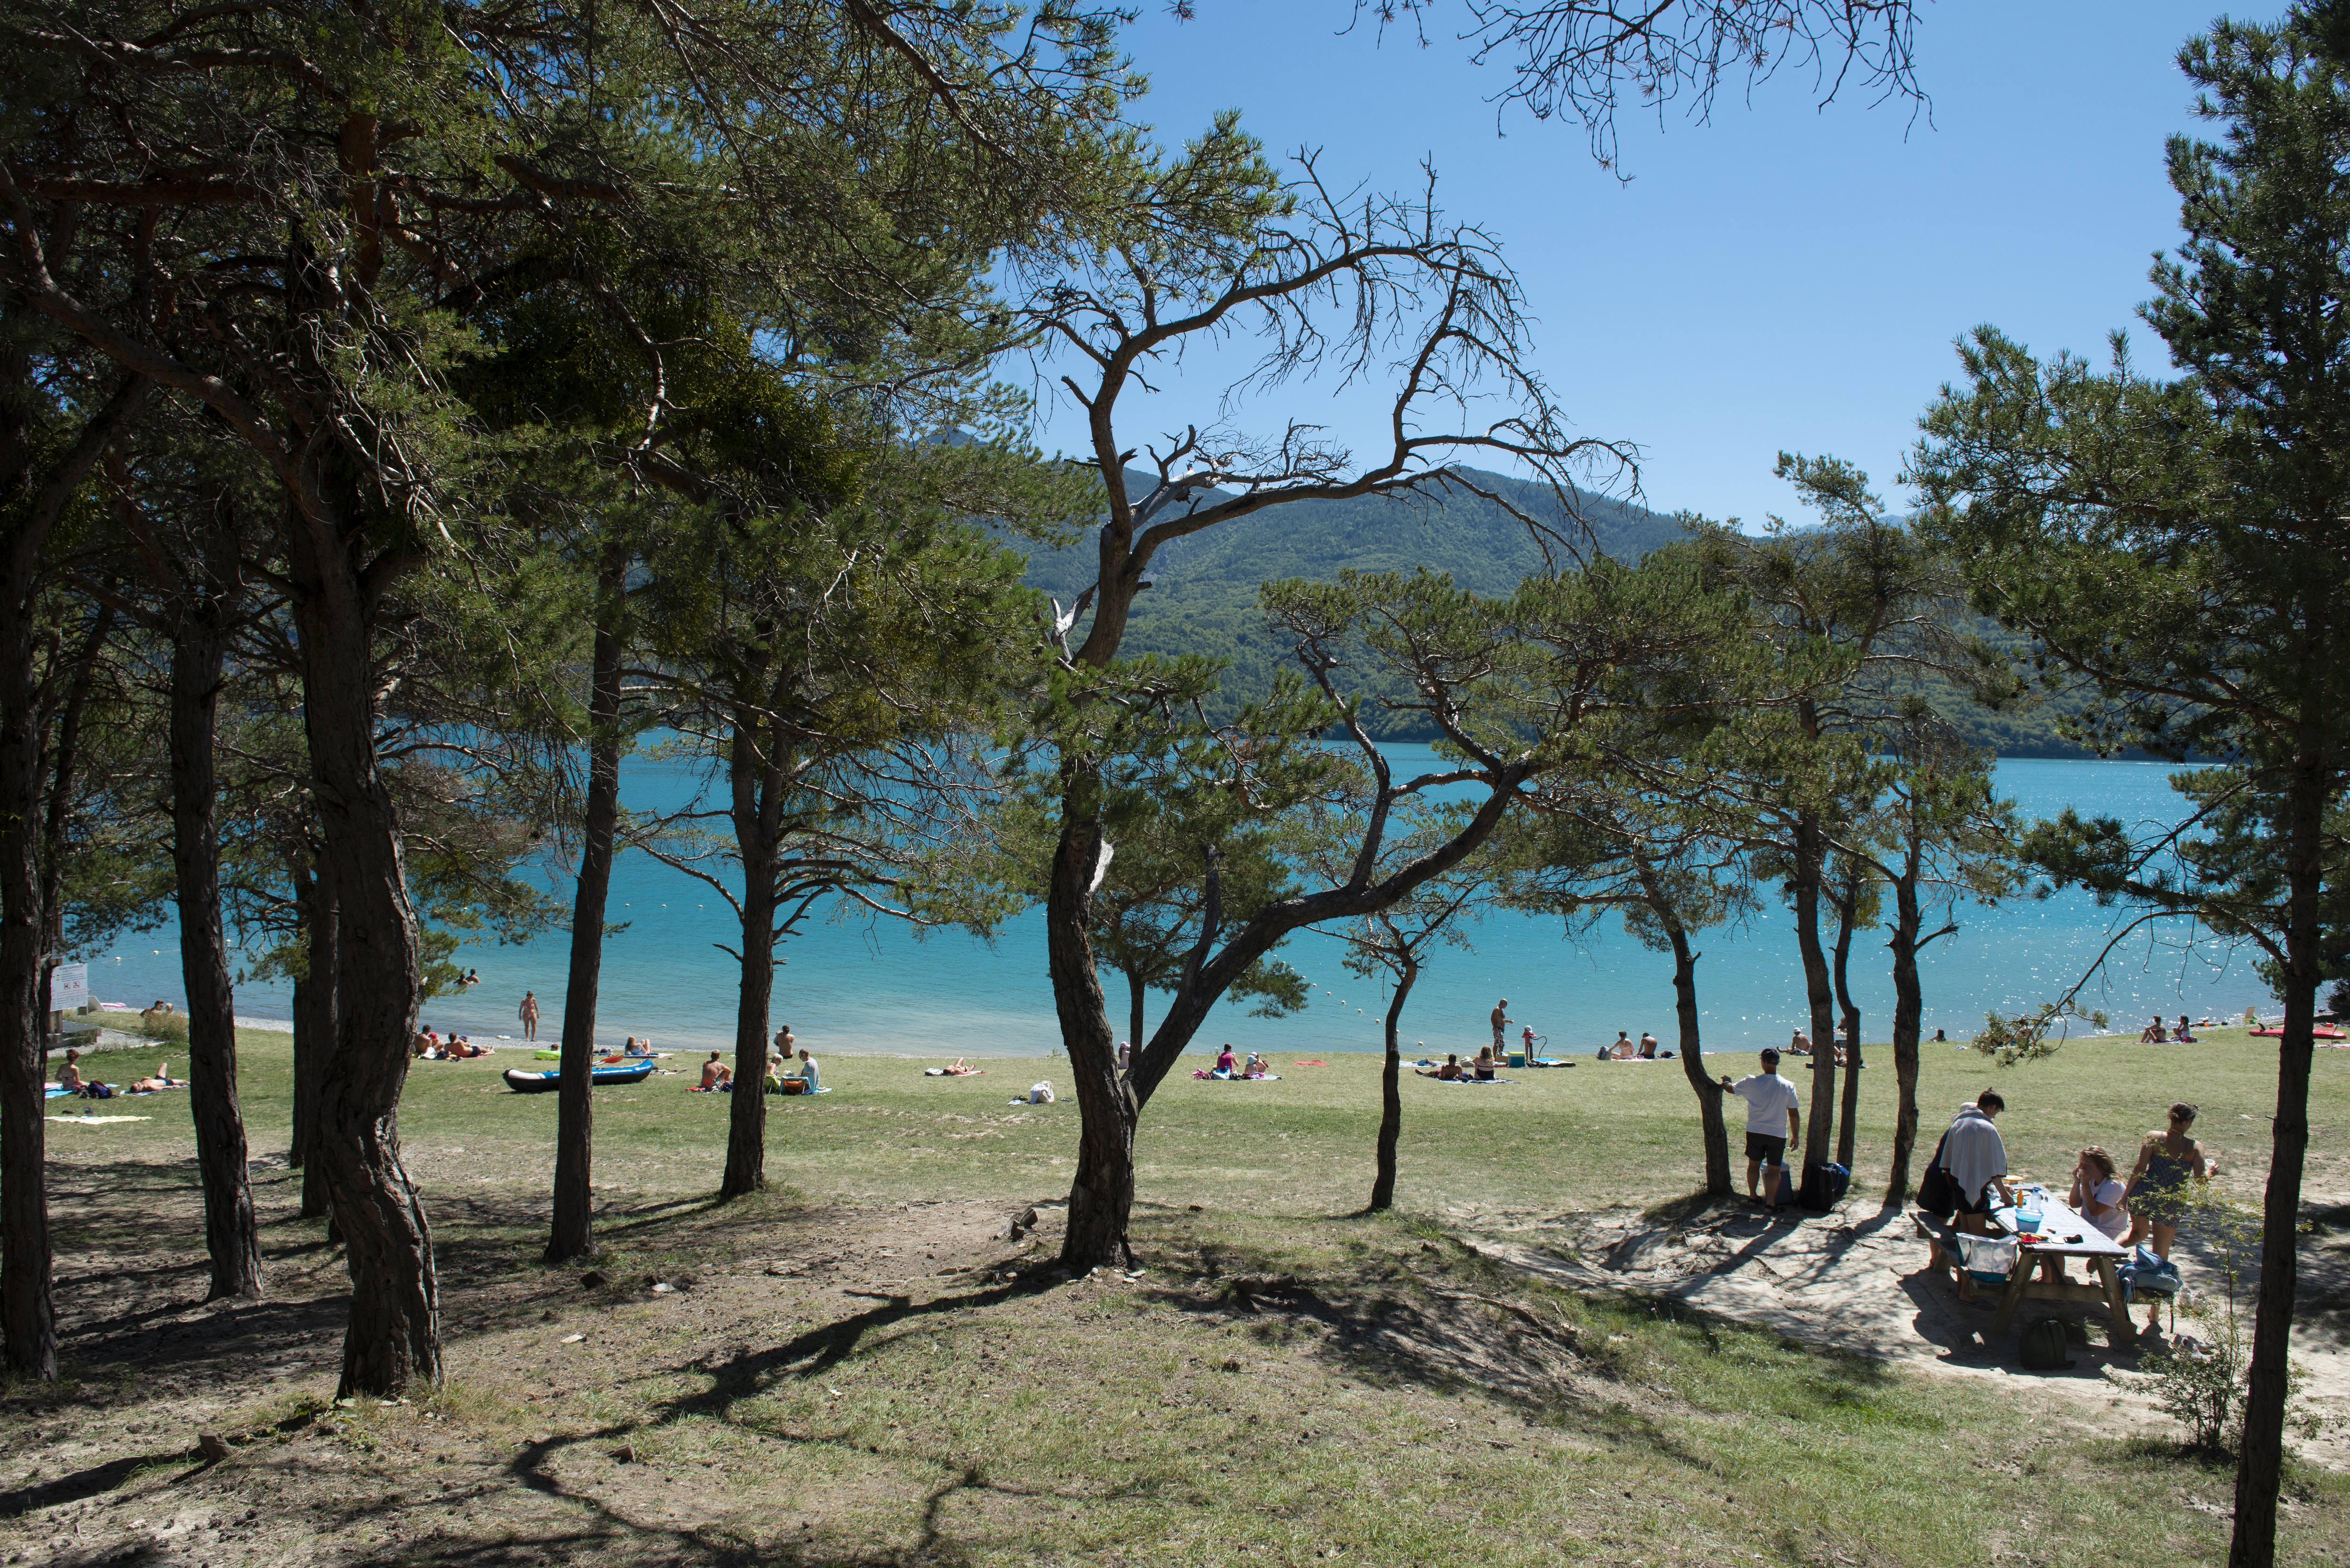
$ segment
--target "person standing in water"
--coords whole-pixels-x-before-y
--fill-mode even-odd
[[[525,997],[519,1006],[518,1014],[525,1042],[536,1042],[537,1027],[540,1016],[540,1009],[533,992],[526,990]]]

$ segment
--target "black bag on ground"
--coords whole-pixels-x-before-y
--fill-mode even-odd
[[[1957,1210],[1959,1196],[1955,1184],[1942,1166],[1942,1158],[1948,1134],[1947,1130],[1937,1147],[1928,1168],[1918,1187],[1916,1200],[1918,1210],[1932,1219],[1949,1220]]]
[[[2041,1371],[2062,1370],[2074,1365],[2067,1355],[2067,1336],[2063,1320],[2052,1317],[2037,1320],[2021,1330],[2019,1340],[2022,1366],[2025,1370]]]
[[[1846,1167],[1833,1162],[1809,1162],[1804,1166],[1803,1180],[1796,1199],[1800,1206],[1814,1211],[1826,1211],[1843,1198],[1849,1187],[1849,1173]]]

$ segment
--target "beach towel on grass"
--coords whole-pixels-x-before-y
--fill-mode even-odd
[[[58,1116],[53,1115],[47,1117],[47,1121],[77,1125],[98,1125],[116,1123],[145,1121],[152,1118],[142,1116]]]

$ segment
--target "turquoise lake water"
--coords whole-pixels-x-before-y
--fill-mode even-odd
[[[816,1051],[1044,1054],[1059,1047],[1039,914],[1014,921],[993,945],[951,933],[918,937],[895,922],[870,917],[812,925],[783,947],[774,1012]],[[1403,1021],[1406,1044],[1435,1052],[1472,1051],[1487,1037],[1486,1014],[1500,996],[1560,1054],[1651,1030],[1670,1048],[1676,1036],[1669,956],[1645,950],[1613,919],[1571,941],[1559,920],[1498,913],[1466,928],[1471,949],[1440,948],[1419,978]],[[715,944],[738,940],[731,911],[702,885],[639,854],[616,867],[609,919],[629,924],[606,946],[598,1036],[615,1046],[630,1033],[678,1049],[732,1047],[738,968]],[[2025,1011],[2070,984],[2116,929],[2118,913],[2070,895],[1955,910],[1960,931],[1932,945],[1921,960],[1927,1034],[1972,1035],[1989,1010]],[[1783,1044],[1806,1010],[1791,920],[1775,900],[1747,929],[1702,932],[1698,988],[1709,1052]],[[2134,1032],[2152,1012],[2226,1017],[2274,1005],[2252,968],[2252,955],[2157,929],[2131,935],[2083,1000]],[[1337,940],[1306,932],[1283,952],[1315,985],[1311,1007],[1292,1018],[1266,1021],[1222,1006],[1198,1041],[1292,1054],[1378,1048],[1386,991],[1343,970]],[[558,1037],[569,938],[558,931],[520,947],[478,946],[460,954],[484,979],[471,992],[428,1002],[425,1022],[482,1038],[520,1034],[515,1011],[526,989],[542,1002],[541,1038]],[[2033,817],[2069,805],[2137,823],[2171,823],[2182,815],[2167,764],[2010,759],[1998,767],[1998,785]],[[92,993],[110,1002],[183,1002],[172,929],[124,938],[88,963]],[[1890,1029],[1889,958],[1878,935],[1856,940],[1853,966],[1865,1039],[1884,1040]],[[673,766],[638,763],[626,772],[623,795],[640,810],[673,805],[691,792],[692,776]],[[249,1020],[288,1017],[286,987],[254,984],[239,991],[237,1012]],[[1114,1026],[1124,1022],[1125,982],[1109,976]],[[1394,747],[1400,768],[1429,757],[1425,748]]]

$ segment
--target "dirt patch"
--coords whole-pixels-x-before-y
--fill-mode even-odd
[[[1989,1292],[1966,1300],[1929,1262],[1928,1249],[1909,1217],[1850,1199],[1826,1214],[1762,1210],[1732,1199],[1666,1215],[1630,1207],[1531,1220],[1501,1216],[1474,1225],[1467,1235],[1488,1256],[1568,1289],[1661,1298],[1734,1322],[1766,1327],[1806,1344],[1853,1353],[1938,1376],[1986,1379],[2069,1405],[2099,1431],[2168,1432],[2173,1425],[2151,1400],[2139,1364],[2143,1355],[2191,1339],[2198,1328],[2191,1319],[2166,1317],[2163,1333],[2116,1346],[2106,1308],[2025,1301],[2007,1334],[1990,1333],[1998,1300]],[[2320,1227],[2302,1236],[2294,1354],[2304,1373],[2303,1407],[2319,1419],[2319,1436],[2302,1444],[2304,1458],[2337,1469],[2350,1469],[2350,1334],[2344,1309],[2350,1282],[2350,1239]],[[2078,1324],[2069,1369],[2025,1374],[2017,1363],[2016,1330],[2050,1316]],[[2182,1232],[2178,1257],[2192,1283],[2200,1260],[2191,1235]],[[2322,1200],[2312,1211],[2350,1213]]]

